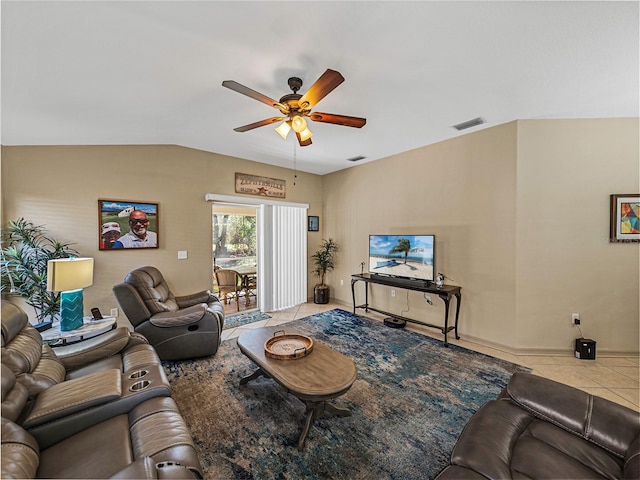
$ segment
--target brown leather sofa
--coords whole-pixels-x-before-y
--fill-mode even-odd
[[[123,283],[113,286],[113,293],[121,308],[136,331],[145,336],[163,360],[176,360],[201,357],[216,354],[219,345],[224,321],[224,309],[216,296],[207,291],[184,296],[174,296],[160,271],[153,266],[144,266],[127,274]]]
[[[526,373],[515,373],[498,399],[487,403],[476,412],[464,429],[453,450],[450,465],[438,476],[438,480],[459,479],[586,479],[605,478],[640,479],[640,414],[621,405],[554,381]]]
[[[141,335],[131,334],[127,328],[119,328],[80,343],[54,349],[43,343],[39,332],[30,325],[24,312],[11,303],[2,302],[2,451],[1,478],[201,478],[201,467],[188,429],[174,401],[170,398],[171,390],[157,354]]]

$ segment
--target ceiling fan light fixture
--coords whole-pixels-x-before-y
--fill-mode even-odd
[[[305,141],[311,138],[312,135],[313,137],[313,133],[307,128],[306,127],[303,131],[299,132],[300,140],[304,142]]]
[[[296,133],[300,133],[307,129],[307,124],[306,120],[300,115],[296,115],[292,118],[291,122],[291,126]]]
[[[289,121],[285,121],[277,127],[276,126],[275,130],[285,141],[287,137],[290,130],[291,130],[291,126]]]
[[[279,110],[282,116],[272,117],[232,129],[237,132],[246,132],[267,125],[271,125],[285,120],[274,129],[285,141],[290,131],[293,129],[301,147],[312,145],[311,137],[313,133],[308,129],[306,117],[310,117],[312,121],[357,128],[363,127],[366,123],[366,119],[362,118],[328,113],[312,112],[313,107],[330,93],[344,81],[344,77],[335,70],[327,69],[307,90],[304,94],[298,93],[303,84],[302,79],[295,77],[290,77],[288,81],[289,86],[293,93],[284,95],[277,101],[250,88],[231,80],[222,81],[222,86]]]

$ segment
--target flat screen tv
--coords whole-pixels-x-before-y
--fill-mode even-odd
[[[369,235],[369,274],[382,275],[432,282],[435,278],[435,235]]]

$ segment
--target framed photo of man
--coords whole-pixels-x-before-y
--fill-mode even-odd
[[[99,250],[120,250],[144,248],[159,248],[158,230],[159,220],[157,203],[100,199],[98,203],[99,229]]]

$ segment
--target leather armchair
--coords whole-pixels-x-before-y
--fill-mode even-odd
[[[515,373],[498,399],[488,402],[478,410],[465,427],[453,450],[450,464],[436,479],[495,479],[526,478],[571,479],[586,478],[640,478],[640,414],[621,405],[563,384],[527,373]]]
[[[122,310],[133,326],[135,331],[143,335],[156,350],[162,360],[175,360],[213,355],[217,352],[224,322],[224,309],[217,297],[207,290],[184,296],[174,296],[160,271],[153,266],[144,266],[127,274],[123,283],[113,286],[113,293]]]

